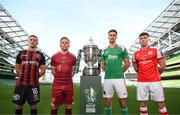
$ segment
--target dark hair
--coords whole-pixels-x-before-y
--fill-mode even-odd
[[[108,34],[111,32],[116,32],[114,33],[118,34],[116,30],[114,29],[110,29],[112,30],[109,30]]]
[[[71,41],[66,37],[65,36],[61,38],[60,41],[60,42],[64,39],[65,39],[69,42]]]
[[[39,38],[35,35],[29,35],[29,37],[27,38],[33,37],[37,38],[37,39]]]
[[[149,37],[149,34],[146,32],[142,32],[139,36],[139,37],[144,36],[145,36],[145,35]]]

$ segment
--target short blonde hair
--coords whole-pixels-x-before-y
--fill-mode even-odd
[[[27,38],[33,37],[37,38],[37,39],[39,38],[35,35],[29,35],[29,37]]]
[[[69,42],[71,41],[66,37],[65,36],[61,38],[60,41],[60,42],[64,39],[65,39]]]

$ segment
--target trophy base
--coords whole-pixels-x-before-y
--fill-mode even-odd
[[[101,109],[102,95],[101,78],[101,76],[81,76],[80,79],[80,115],[101,115]]]
[[[83,76],[98,76],[99,75],[99,71],[97,67],[95,66],[90,67],[92,66],[86,66],[83,70]]]

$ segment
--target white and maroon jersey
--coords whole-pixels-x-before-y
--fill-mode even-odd
[[[140,49],[134,53],[132,58],[132,62],[137,64],[138,74],[138,82],[151,82],[160,81],[160,75],[158,69],[158,60],[164,59],[164,57],[162,53],[156,48],[151,47],[149,46],[148,48],[144,50],[145,49]]]

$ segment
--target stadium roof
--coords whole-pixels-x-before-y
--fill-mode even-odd
[[[9,61],[9,62],[14,63],[15,61],[16,56],[19,51],[27,49],[27,44],[28,34],[20,25],[0,3],[0,58],[3,58]],[[45,56],[46,58],[47,68],[49,68],[50,64],[50,57],[39,48],[37,49],[42,52]]]
[[[150,45],[158,48],[164,52],[162,53],[168,54],[178,50],[180,50],[180,0],[173,0],[167,8],[144,30],[144,32],[148,32],[150,36]],[[140,38],[136,38],[136,39],[129,49],[130,56],[131,55],[136,51],[136,50],[140,48],[139,39]]]

